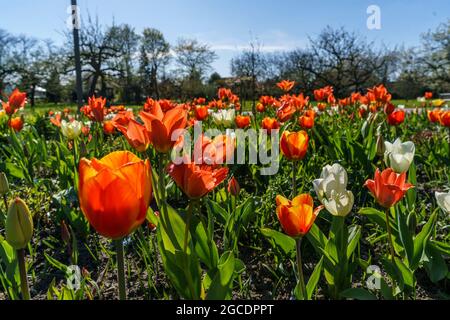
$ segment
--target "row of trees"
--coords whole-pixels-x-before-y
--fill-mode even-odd
[[[295,80],[298,88],[310,95],[314,88],[329,85],[334,86],[337,97],[381,83],[386,84],[395,95],[405,98],[414,98],[427,90],[450,92],[450,21],[442,24],[435,30],[422,35],[422,46],[415,48],[394,48],[380,47],[356,34],[343,29],[326,28],[315,38],[310,38],[308,47],[287,52],[265,53],[261,44],[256,41],[230,61],[232,78],[223,79],[218,73],[210,74],[212,62],[218,57],[207,44],[203,44],[194,39],[181,39],[173,45],[168,42],[161,31],[151,28],[145,28],[140,35],[129,24],[103,26],[89,16],[80,30],[80,46],[83,81],[83,90],[85,97],[97,94],[125,103],[141,103],[145,97],[183,99],[195,96],[212,97],[219,86],[229,86],[246,99],[251,99],[261,94],[276,94],[274,84],[281,79]],[[66,102],[75,100],[74,85],[74,64],[72,36],[68,31],[66,35],[66,43],[62,46],[56,46],[50,41],[42,41],[21,35],[15,36],[0,28],[0,89],[4,90],[16,85],[28,91],[32,106],[37,90],[45,93],[45,98],[51,102]]]

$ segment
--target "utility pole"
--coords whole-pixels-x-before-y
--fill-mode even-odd
[[[81,66],[80,55],[79,36],[79,32],[80,22],[78,18],[79,16],[77,4],[77,0],[71,0],[72,25],[73,36],[74,50],[75,63],[76,79],[76,87],[77,99],[78,111],[83,105],[82,83]]]

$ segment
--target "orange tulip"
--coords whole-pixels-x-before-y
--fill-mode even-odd
[[[275,98],[274,98],[271,96],[261,96],[259,100],[259,101],[264,107],[273,105],[275,102]]]
[[[289,102],[284,102],[281,107],[277,110],[277,116],[280,122],[285,122],[289,120],[293,115],[296,111],[296,109],[294,105]]]
[[[382,84],[378,86],[374,86],[373,88],[369,89],[368,90],[367,96],[369,97],[370,101],[375,102],[388,103],[391,99],[391,93],[390,95],[384,85]]]
[[[223,100],[228,99],[233,95],[231,90],[226,88],[220,88],[219,87],[218,94],[219,99]]]
[[[181,190],[191,199],[198,199],[204,196],[218,186],[226,177],[228,173],[228,168],[224,167],[220,168],[204,164],[198,165],[193,162],[188,163],[177,164],[171,163],[168,168],[168,172],[169,174]]]
[[[308,194],[302,194],[297,196],[291,201],[279,195],[276,198],[276,202],[277,206],[276,211],[278,218],[285,233],[292,237],[298,237],[306,235],[308,233],[322,207],[324,206],[320,206],[314,209],[313,198]]]
[[[403,110],[398,110],[394,111],[387,116],[387,123],[394,126],[398,125],[404,122],[405,116],[405,111]]]
[[[242,129],[246,128],[250,126],[251,119],[250,116],[246,116],[238,115],[235,118],[235,122],[238,128]]]
[[[409,183],[405,183],[406,179],[406,172],[399,174],[395,173],[391,168],[389,168],[380,173],[379,169],[376,170],[374,180],[370,179],[366,181],[365,185],[370,191],[380,205],[386,208],[389,208],[394,205],[402,199],[408,189],[415,187]]]
[[[128,235],[144,222],[149,204],[152,197],[151,170],[149,160],[143,161],[133,154],[126,151],[116,151],[99,160],[95,159],[89,160],[82,158],[79,165],[79,198],[81,210],[90,223],[99,234],[112,239],[120,239]]]
[[[134,119],[134,115],[132,111],[120,111],[112,120],[115,126],[119,126],[117,125],[123,126],[127,126],[130,120]]]
[[[8,102],[10,106],[14,109],[18,109],[23,107],[25,105],[26,101],[26,94],[25,92],[21,92],[16,88],[11,94],[9,97]]]
[[[50,122],[54,125],[58,127],[61,127],[61,114],[59,113],[55,114],[54,116],[50,118]]]
[[[148,132],[151,143],[156,150],[161,153],[166,153],[170,151],[176,141],[172,141],[172,135],[175,130],[184,129],[187,123],[187,111],[182,107],[176,107],[169,110],[165,113],[162,110],[160,104],[154,104],[149,112],[140,111],[140,116]]]
[[[207,119],[208,115],[209,115],[208,111],[208,107],[206,106],[196,106],[195,109],[195,116],[197,120],[202,121],[206,119]]]
[[[300,126],[304,129],[309,129],[313,128],[314,124],[314,118],[305,116],[300,116],[299,118],[299,122]]]
[[[424,96],[426,100],[427,99],[428,101],[428,99],[432,99],[433,95],[433,93],[431,92],[425,92]]]
[[[265,111],[265,107],[264,104],[260,103],[259,102],[256,106],[256,110],[261,113]]]
[[[315,113],[313,110],[307,110],[304,114],[304,115],[299,117],[299,124],[302,128],[306,129],[310,129],[314,127],[314,123]]]
[[[23,121],[21,117],[14,117],[16,118],[11,118],[8,122],[8,126],[14,130],[14,131],[18,132],[22,130],[24,125]]]
[[[309,138],[307,133],[302,130],[298,132],[294,132],[284,131],[280,140],[280,148],[282,153],[287,159],[292,160],[300,160],[304,158],[307,151]]]
[[[194,148],[194,155],[196,164],[201,164],[205,163],[209,165],[214,165],[226,163],[227,155],[231,155],[234,154],[235,146],[235,140],[229,136],[225,135],[219,135],[211,139],[206,136],[202,135],[196,142]]]
[[[444,111],[446,112],[441,112],[439,117],[439,121],[442,126],[449,127],[450,129],[450,111]]]
[[[230,194],[234,196],[235,196],[239,195],[240,189],[239,183],[238,182],[235,178],[234,175],[229,181],[227,189]]]
[[[103,130],[105,134],[110,135],[114,133],[115,129],[114,123],[111,121],[104,121],[103,124]]]
[[[283,91],[285,92],[289,92],[293,87],[295,83],[294,81],[285,80],[281,80],[283,81],[277,83],[276,85]]]
[[[88,105],[90,113],[90,118],[95,121],[99,122],[103,122],[104,118],[105,112],[106,99],[101,97],[97,98],[95,98],[95,96],[88,98]]]
[[[128,126],[116,125],[117,129],[124,135],[128,142],[133,148],[139,152],[145,152],[150,144],[150,140],[147,131],[144,126],[139,123],[134,119],[130,119],[127,125]]]
[[[262,121],[261,125],[263,129],[266,129],[268,134],[269,134],[273,131],[271,130],[278,130],[280,127],[280,123],[275,118],[265,117]]]
[[[11,106],[10,105],[8,102],[2,102],[2,108],[5,113],[9,116],[11,116],[18,110],[16,109],[15,109]]]
[[[351,100],[351,104],[355,104],[360,101],[361,97],[361,93],[357,92],[353,92],[351,95],[350,100]]]
[[[439,109],[435,109],[433,110],[427,110],[427,115],[430,122],[434,123],[439,122],[440,116],[441,111]]]

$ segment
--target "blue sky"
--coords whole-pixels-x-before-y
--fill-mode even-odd
[[[317,0],[313,1],[291,0],[278,1],[260,0],[126,0],[78,0],[82,16],[88,11],[93,15],[98,15],[101,24],[111,24],[114,18],[116,23],[129,23],[139,32],[145,27],[153,27],[161,30],[169,42],[174,43],[181,37],[195,38],[210,45],[220,57],[213,65],[214,69],[224,76],[229,75],[229,61],[241,49],[246,47],[251,40],[256,38],[262,43],[264,51],[287,50],[307,45],[308,35],[314,37],[327,25],[334,27],[344,26],[348,30],[355,31],[380,45],[385,44],[389,46],[398,45],[413,46],[419,43],[421,33],[425,32],[450,18],[450,1],[446,0]],[[43,39],[52,39],[57,43],[63,43],[62,31],[66,26],[68,0],[41,0],[37,1],[23,0],[0,0],[2,11],[0,27],[16,34],[21,33]],[[366,28],[367,7],[373,4],[381,8],[381,30],[370,30]]]

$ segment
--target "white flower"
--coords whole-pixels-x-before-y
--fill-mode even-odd
[[[69,122],[62,120],[61,123],[61,131],[64,136],[70,140],[74,140],[76,138],[81,134],[82,126],[81,122],[80,122],[76,120]]]
[[[439,192],[435,192],[435,196],[438,204],[439,206],[445,213],[450,214],[450,192],[444,193]]]
[[[424,97],[417,97],[417,101],[422,103],[425,102],[426,102],[426,98]]]
[[[107,114],[104,118],[106,120],[110,121],[114,119],[116,115],[115,113],[111,113]]]
[[[235,111],[234,109],[230,109],[226,110],[222,109],[212,114],[213,120],[214,121],[216,125],[222,125],[226,127],[232,126],[234,122],[235,116]]]
[[[328,165],[323,168],[320,178],[313,181],[313,185],[316,193],[319,199],[325,207],[332,215],[339,216],[346,216],[352,209],[354,201],[354,197],[352,192],[346,189],[348,180],[347,173],[343,167],[337,163],[332,165],[333,166]]]
[[[384,154],[384,158],[386,165],[393,169],[397,173],[402,173],[407,171],[413,161],[415,152],[415,146],[413,142],[409,141],[402,143],[398,137],[393,143],[386,141],[385,146],[386,149]]]

